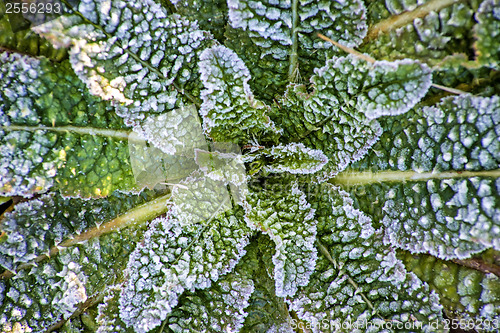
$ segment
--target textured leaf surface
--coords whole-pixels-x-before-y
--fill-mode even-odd
[[[500,100],[497,96],[490,98],[462,96],[445,99],[436,106],[419,109],[406,117],[387,119],[385,125],[386,131],[371,153],[364,161],[352,166],[353,169],[379,172],[374,174],[366,173],[364,179],[384,174],[383,170],[398,170],[408,172],[407,182],[401,182],[402,173],[385,172],[389,176],[393,173],[393,181],[380,184],[362,184],[352,189],[366,212],[374,215],[385,227],[390,242],[402,248],[416,252],[428,252],[441,258],[463,258],[490,247],[499,248],[500,215],[499,182],[495,172],[500,164],[500,142],[497,138],[500,128]],[[371,197],[369,206],[362,204],[367,197]]]
[[[314,244],[316,233],[316,222],[313,218],[314,211],[306,200],[304,193],[299,190],[296,184],[292,184],[290,194],[283,191],[273,192],[262,191],[251,193],[248,200],[251,208],[246,217],[250,223],[258,227],[276,243],[276,252],[272,259],[274,266],[274,277],[276,281],[276,293],[277,297],[293,296],[296,292],[298,287],[306,285],[313,270],[317,256]]]
[[[208,287],[222,275],[231,271],[245,252],[244,248],[248,241],[249,230],[242,219],[241,213],[229,211],[212,219],[209,225],[197,224],[183,226],[175,215],[169,212],[166,218],[159,218],[154,221],[145,236],[144,241],[131,256],[127,269],[128,279],[120,298],[120,317],[128,327],[133,327],[136,332],[147,332],[160,324],[178,303],[179,297],[185,290],[203,289]]]
[[[250,77],[248,69],[233,51],[223,46],[215,46],[204,51],[200,57],[200,63],[201,79],[205,87],[202,93],[203,102],[200,112],[203,117],[204,132],[217,142],[247,143],[254,138],[268,137],[274,141],[281,131],[277,129],[267,114],[271,109],[260,101],[255,99],[248,84]]]
[[[215,38],[220,41],[224,39],[223,35],[227,21],[227,0],[207,0],[203,1],[191,0],[178,0],[176,1],[171,1],[175,6],[178,13],[192,21],[197,20],[202,30],[210,31]]]
[[[6,233],[7,238],[0,242],[0,266],[14,272],[17,264],[30,262],[40,255],[49,254],[51,248],[70,238],[87,230],[98,226],[108,221],[153,197],[153,193],[145,192],[140,195],[127,195],[115,192],[106,199],[91,201],[79,199],[66,199],[54,194],[44,195],[37,199],[17,204],[12,212],[5,214],[1,220],[0,229]]]
[[[84,86],[70,69],[67,63],[53,64],[47,61],[14,54],[3,53],[0,57],[1,69],[1,77],[0,134],[0,168],[2,175],[0,182],[0,193],[4,194],[30,196],[34,193],[46,191],[53,186],[67,196],[95,197],[105,196],[117,189],[129,191],[136,187],[129,161],[127,142],[128,129],[120,118],[114,114],[110,105],[85,92],[81,92]]]
[[[437,63],[448,55],[460,53],[470,54],[471,46],[467,39],[471,38],[471,32],[475,22],[474,13],[477,9],[477,2],[473,1],[462,2],[446,1],[409,0],[391,0],[385,1],[373,1],[368,11],[368,16],[372,21],[373,26],[380,24],[388,30],[381,33],[368,34],[361,51],[369,54],[378,59],[391,60],[409,58],[418,59],[427,63]],[[405,16],[406,20],[401,24],[397,21],[390,21],[399,15],[413,10],[415,14]]]
[[[372,119],[387,115],[396,115],[404,113],[411,109],[426,93],[431,83],[431,71],[426,65],[414,60],[400,60],[392,62],[382,61],[376,61],[372,64],[353,55],[329,59],[325,66],[317,70],[315,75],[311,80],[321,92],[325,89],[336,97],[333,103],[339,105],[354,106],[357,111],[365,114],[367,118]]]
[[[315,66],[319,67],[332,54],[332,45],[317,37],[315,33],[320,32],[336,41],[349,46],[355,46],[359,44],[365,35],[367,30],[364,4],[358,0],[340,1],[251,1],[230,0],[228,4],[229,12],[229,25],[226,32],[227,39],[226,44],[237,52],[251,68],[252,74],[259,79],[252,81],[259,95],[271,99],[276,92],[282,93],[288,80],[295,82],[300,79],[301,73],[309,75]]]
[[[96,319],[99,329],[98,327],[97,333],[105,333],[122,332],[131,333],[135,331],[131,328],[127,328],[119,316],[119,300],[122,287],[121,285],[112,285],[114,286],[109,286],[105,292],[105,295],[102,303],[98,307],[98,315]]]
[[[109,285],[123,278],[123,272],[127,264],[128,255],[132,252],[136,244],[143,236],[144,228],[136,227],[123,229],[119,233],[110,233],[70,247],[60,248],[57,255],[46,261],[19,271],[17,275],[0,281],[0,326],[4,332],[9,327],[27,326],[34,332],[44,332],[51,326],[64,319],[68,319],[78,307],[80,303],[101,292]],[[38,212],[29,209],[24,204],[19,204],[13,214],[5,218],[9,239],[23,235],[23,240],[18,237],[14,254],[3,247],[0,251],[2,257],[12,262],[10,258],[21,260],[31,259],[33,254],[46,253],[47,245],[62,239],[77,235],[82,228],[90,228],[103,222],[104,218],[113,217],[120,212],[152,198],[151,194],[132,197],[118,194],[109,201],[102,199],[94,203],[77,199],[63,199],[47,195],[33,203],[33,207],[44,204]],[[84,207],[82,211],[73,208]],[[16,222],[17,229],[11,229]],[[29,232],[33,234],[24,235]]]
[[[324,187],[315,190],[313,207],[317,208],[318,228],[318,239],[323,249],[316,264],[316,271],[311,277],[311,282],[307,287],[301,288],[296,296],[290,300],[291,309],[295,310],[300,318],[310,322],[314,332],[324,331],[320,329],[322,320],[340,323],[347,321],[354,322],[376,322],[380,324],[387,320],[401,322],[419,322],[424,331],[429,331],[429,323],[441,317],[438,300],[435,294],[429,294],[428,286],[422,283],[412,273],[407,273],[401,261],[396,258],[394,250],[382,243],[382,231],[373,229],[370,219],[358,210],[354,209],[348,194],[335,188]],[[326,331],[341,331],[341,326],[327,325]]]
[[[187,292],[180,298],[178,307],[169,316],[167,320],[169,328],[174,332],[191,332],[195,331],[202,332],[238,332],[243,325],[244,320],[247,314],[244,310],[248,305],[248,300],[254,289],[254,282],[236,271],[221,278],[208,289],[200,290],[194,293]]]
[[[22,53],[34,56],[44,56],[52,60],[60,61],[68,56],[66,48],[57,49],[52,46],[50,42],[42,38],[28,29],[19,31],[14,33],[12,30],[9,20],[9,15],[4,15],[6,8],[5,9],[5,2],[0,5],[0,30],[2,33],[0,36],[0,47],[5,49],[18,51]]]
[[[175,14],[170,15],[159,5],[152,0],[148,0],[132,3],[119,0],[107,1],[85,0],[80,2],[77,9],[81,16],[76,14],[64,16],[36,28],[37,32],[53,41],[56,45],[67,46],[71,45],[70,55],[73,68],[87,85],[91,93],[112,101],[118,106],[117,113],[124,118],[127,123],[136,125],[137,130],[141,129],[139,123],[148,114],[154,115],[175,108],[183,99],[183,89],[189,90],[191,94],[199,93],[198,72],[196,67],[200,50],[210,42],[212,38],[210,34],[199,29],[197,24]]]
[[[302,143],[291,143],[287,145],[279,145],[265,151],[263,154],[267,156],[270,160],[263,170],[279,173],[288,172],[292,174],[306,174],[318,172],[328,161],[328,158],[320,150],[316,150],[305,147]]]
[[[350,107],[340,107],[334,103],[335,97],[324,90],[320,90],[325,86],[317,87],[317,92],[310,95],[305,91],[305,86],[299,85],[290,85],[284,97],[280,102],[280,108],[277,113],[276,121],[284,130],[285,137],[291,141],[300,141],[307,147],[322,151],[330,161],[318,172],[318,178],[327,179],[345,168],[350,162],[361,158],[378,138],[381,133],[380,127],[376,121],[367,119],[363,114],[357,113]]]
[[[490,273],[486,274],[479,271],[458,265],[452,262],[445,261],[426,255],[413,255],[406,253],[403,257],[406,266],[414,272],[423,281],[427,282],[431,287],[439,293],[441,301],[447,314],[450,318],[481,319],[499,320],[500,314],[500,278]],[[484,325],[483,330],[493,332],[498,328],[491,325]]]
[[[500,61],[500,1],[496,0],[488,0],[481,3],[481,4],[475,16],[478,23],[474,27],[475,36],[477,40],[475,44],[475,49],[478,62],[481,64],[487,65],[493,68],[498,68]]]
[[[276,332],[289,333],[293,332],[290,324],[291,318],[286,304],[283,298],[276,296],[275,289],[275,283],[272,272],[273,266],[272,260],[275,250],[274,242],[267,235],[261,235],[253,242],[247,246],[248,253],[242,259],[240,264],[252,278],[254,282],[254,291],[249,301],[249,305],[246,309],[248,315],[245,319],[244,325],[241,332],[250,333],[261,333]]]

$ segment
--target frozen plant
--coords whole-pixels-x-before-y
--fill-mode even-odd
[[[0,17],[0,202],[6,210],[0,218],[0,327],[2,332],[293,332],[302,326],[314,332],[448,332],[446,319],[456,319],[468,329],[497,331],[500,319],[500,91],[499,79],[500,35],[500,1],[386,0],[206,0],[81,0],[76,7],[63,0],[68,13],[27,31],[9,32],[9,15]],[[357,329],[345,325],[358,321]]]

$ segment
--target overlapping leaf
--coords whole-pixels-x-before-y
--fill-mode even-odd
[[[416,252],[427,252],[444,259],[466,257],[490,247],[498,249],[500,208],[498,178],[498,168],[500,164],[500,143],[498,139],[500,115],[500,98],[496,96],[489,98],[466,96],[445,98],[436,106],[419,109],[405,117],[388,119],[385,123],[386,132],[367,158],[352,168],[361,171],[372,171],[376,174],[366,173],[360,185],[352,190],[359,199],[361,209],[372,214],[385,226],[389,241],[395,245]],[[370,177],[393,181],[380,184],[363,183]]]
[[[318,259],[315,272],[311,277],[311,284],[299,289],[298,294],[290,300],[291,309],[295,310],[300,318],[309,322],[313,332],[332,332],[343,331],[342,323],[365,325],[370,322],[381,327],[388,321],[418,323],[424,331],[429,330],[431,321],[441,319],[441,314],[436,295],[429,292],[428,286],[424,284],[411,273],[407,273],[401,261],[396,258],[394,250],[382,243],[382,231],[373,229],[370,219],[360,211],[353,208],[352,203],[347,193],[326,186],[316,190],[312,197],[313,205],[317,210],[319,246],[322,252]],[[386,331],[395,331],[385,326]],[[325,322],[329,324],[325,327],[321,325]]]
[[[287,172],[293,174],[308,174],[317,172],[328,162],[328,158],[319,150],[310,149],[300,143],[291,143],[287,145],[279,145],[263,151],[260,153],[268,158],[268,162],[264,168],[264,170],[271,172],[280,173]]]
[[[476,19],[479,23],[474,26],[474,31],[476,39],[475,48],[477,59],[480,64],[489,66],[493,68],[498,68],[500,61],[500,41],[499,43],[500,35],[500,2],[497,0],[488,0],[483,2],[482,2],[478,10],[475,15]]]
[[[431,1],[423,1],[389,0],[387,1],[374,1],[369,8],[368,15],[372,22],[372,27],[367,36],[361,50],[379,59],[391,60],[408,58],[417,59],[429,63],[437,63],[448,55],[459,53],[470,54],[470,44],[467,40],[471,37],[471,31],[475,23],[474,16],[477,4],[473,2],[445,2],[432,4]],[[403,13],[415,11],[413,15],[406,13],[405,21],[401,20],[395,23],[394,19]]]
[[[196,102],[192,95],[199,95],[198,69],[198,56],[202,49],[211,43],[212,37],[210,33],[200,30],[197,24],[175,14],[169,15],[163,7],[151,0],[147,0],[133,3],[119,0],[108,1],[92,0],[80,1],[76,14],[64,16],[36,28],[37,32],[61,46],[71,46],[70,55],[73,68],[77,74],[87,85],[91,93],[112,101],[117,107],[117,113],[124,118],[127,124],[133,124],[138,132],[144,132],[147,139],[155,139],[155,135],[151,134],[140,126],[141,121],[148,115],[152,116],[175,108],[187,101]]]
[[[432,288],[438,292],[446,314],[450,317],[459,317],[465,322],[473,321],[478,323],[475,328],[488,332],[493,332],[497,329],[492,323],[500,317],[500,278],[496,275],[465,267],[449,261],[444,261],[428,255],[413,255],[407,252],[403,257],[406,266],[414,272],[423,281],[427,282]]]
[[[297,184],[293,184],[287,189],[283,183],[283,188],[279,191],[274,192],[261,190],[257,192],[250,193],[248,200],[251,208],[246,217],[251,223],[268,235],[276,243],[276,251],[272,259],[274,266],[274,276],[276,283],[276,295],[280,297],[293,296],[299,286],[304,286],[309,282],[309,278],[313,271],[317,255],[314,245],[316,233],[316,222],[314,218],[314,211],[306,200],[304,193],[299,190]]]
[[[71,70],[66,62],[61,64],[53,64],[44,59],[38,59],[13,54],[3,53],[0,57],[1,70],[0,87],[0,96],[2,100],[0,107],[0,168],[2,175],[0,182],[0,193],[4,194],[30,196],[34,193],[46,191],[53,186],[67,196],[98,197],[107,195],[117,189],[128,191],[135,189],[135,183],[129,161],[127,142],[128,130],[121,119],[114,114],[111,106],[86,92],[81,92],[84,86]]]
[[[249,71],[245,65],[232,50],[222,46],[215,46],[205,50],[200,57],[200,63],[201,79],[205,88],[202,93],[203,102],[200,112],[203,117],[204,132],[217,142],[228,142],[244,144],[253,139],[258,139],[262,137],[275,141],[281,131],[274,124],[269,117],[270,108],[262,102],[255,99],[248,84],[250,77]]]
[[[128,280],[121,294],[120,303],[120,319],[129,327],[133,327],[136,332],[147,332],[160,324],[178,303],[180,295],[186,290],[204,289],[208,287],[221,276],[231,271],[245,252],[244,248],[248,241],[250,230],[242,219],[241,210],[235,210],[220,214],[211,219],[209,224],[198,224],[182,225],[173,212],[169,212],[166,218],[159,218],[154,220],[145,236],[144,242],[131,255],[127,270]]]
[[[96,296],[110,285],[123,278],[123,271],[127,264],[127,260],[135,245],[142,237],[144,229],[136,225],[132,228],[122,229],[120,233],[112,233],[67,247],[60,247],[54,252],[55,245],[76,236],[84,230],[89,230],[146,201],[154,198],[154,193],[145,194],[134,196],[115,194],[108,199],[101,199],[95,202],[78,199],[65,199],[52,195],[46,195],[32,202],[18,204],[13,213],[7,214],[2,222],[2,230],[6,232],[7,238],[1,245],[0,251],[1,265],[11,270],[13,264],[29,262],[36,256],[47,255],[53,256],[18,270],[17,274],[9,279],[4,276],[0,283],[0,329],[7,332],[10,328],[25,327],[27,331],[44,332],[51,326],[68,319],[87,299]]]
[[[310,75],[314,67],[319,67],[331,54],[332,45],[318,38],[315,33],[320,32],[336,41],[349,46],[357,46],[365,35],[367,29],[364,4],[358,0],[321,2],[315,1],[248,1],[232,0],[228,2],[229,15],[229,25],[226,34],[228,38],[226,45],[232,48],[248,65],[252,64],[251,72],[257,79],[252,81],[258,95],[272,100],[274,93],[282,93],[288,80],[295,82],[300,79],[300,73]]]

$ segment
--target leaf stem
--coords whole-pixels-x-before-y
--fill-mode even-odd
[[[20,264],[16,267],[16,271],[23,270],[35,266],[40,262],[46,259],[48,259],[58,254],[61,249],[77,245],[91,239],[99,237],[104,234],[118,231],[123,228],[144,223],[151,219],[164,213],[168,210],[168,202],[172,194],[168,194],[136,207],[121,215],[99,226],[97,226],[62,242],[50,249],[48,254],[42,254],[35,258],[32,262]],[[15,275],[17,273],[10,271],[5,271],[0,276],[0,280],[9,278]]]
[[[372,26],[364,39],[363,44],[375,39],[381,34],[383,34],[401,27],[411,23],[417,18],[421,18],[426,16],[433,11],[437,12],[456,3],[460,2],[460,0],[431,0],[411,11],[404,12],[398,15],[392,16]]]
[[[48,126],[37,126],[15,125],[8,125],[6,126],[0,126],[0,129],[7,131],[27,131],[34,132],[40,130],[56,132],[60,132],[64,133],[69,132],[82,135],[95,135],[112,138],[120,140],[128,140],[128,137],[131,131],[122,130],[118,130],[99,128],[87,127],[65,126],[52,127]]]
[[[331,43],[337,47],[348,53],[352,54],[372,64],[376,62],[377,61],[373,58],[368,56],[368,55],[360,53],[360,52],[353,49],[349,47],[343,45],[325,36],[320,33],[317,33],[317,36],[322,39]]]
[[[483,273],[491,273],[499,277],[500,277],[500,266],[493,264],[488,263],[483,260],[479,258],[473,258],[469,259],[454,259],[451,261],[459,265],[474,269]]]
[[[333,264],[334,268],[339,271],[338,274],[340,276],[344,275],[346,276],[348,281],[355,289],[355,293],[358,293],[358,290],[360,295],[367,304],[369,308],[373,311],[372,315],[375,315],[377,312],[370,300],[361,292],[359,291],[359,287],[355,281],[348,275],[346,273],[338,264],[336,260],[332,257],[326,247],[321,243],[319,239],[316,239],[316,242],[320,251],[327,259],[329,261]]]
[[[294,82],[294,78],[297,70],[298,70],[298,26],[299,22],[298,7],[298,0],[293,0],[292,5],[292,28],[291,32],[292,34],[292,43],[291,47],[292,49],[290,55],[289,73],[288,74],[290,82]]]
[[[458,171],[436,172],[424,172],[420,173],[415,171],[387,171],[373,172],[369,171],[353,173],[354,172],[341,172],[334,178],[330,180],[330,183],[337,185],[351,186],[358,185],[364,185],[382,182],[394,182],[417,181],[426,181],[432,179],[470,178],[473,177],[489,177],[500,178],[500,169],[493,169],[495,170],[477,171]]]

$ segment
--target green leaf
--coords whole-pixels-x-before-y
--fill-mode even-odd
[[[35,193],[44,192],[51,188],[57,189],[66,196],[93,197],[105,196],[117,189],[124,191],[137,190],[130,165],[127,143],[129,129],[124,125],[122,120],[113,113],[111,105],[81,90],[85,87],[69,68],[68,63],[54,64],[45,59],[38,59],[13,54],[3,53],[0,57],[1,89],[0,96],[3,102],[0,106],[0,148],[1,152],[0,165],[3,176],[0,180],[0,194],[30,196]]]
[[[131,333],[135,331],[131,328],[127,328],[119,316],[119,302],[120,294],[122,289],[122,285],[112,285],[107,288],[105,295],[103,299],[103,303],[99,304],[98,309],[98,315],[96,319],[99,329],[98,327],[97,333],[105,333],[122,332]]]
[[[327,61],[325,66],[317,70],[315,75],[310,79],[319,95],[324,98],[329,97],[334,99],[330,103],[338,108],[347,107],[353,107],[359,112],[364,113],[367,118],[372,119],[387,115],[396,115],[405,113],[413,107],[426,93],[431,84],[431,71],[425,64],[409,59],[390,62],[384,61],[376,61],[372,64],[354,55],[349,55],[345,57],[336,57]]]
[[[39,198],[17,204],[12,212],[4,215],[0,225],[0,229],[7,234],[7,238],[0,244],[0,266],[14,272],[17,264],[28,263],[40,256],[46,255],[50,256],[51,251],[62,242],[112,219],[132,208],[153,198],[153,193],[145,192],[140,195],[127,195],[115,192],[106,199],[91,201],[80,199],[61,198],[58,194],[50,194],[44,195]]]
[[[228,4],[229,12],[229,25],[226,32],[227,39],[226,44],[240,56],[250,68],[252,75],[256,77],[252,82],[257,94],[271,101],[276,93],[281,94],[289,81],[300,82],[302,74],[310,75],[315,67],[319,67],[332,53],[333,45],[317,37],[315,33],[320,32],[334,40],[351,47],[359,45],[364,37],[367,29],[364,3],[358,0],[338,1],[250,1],[230,0]]]
[[[231,271],[245,252],[244,248],[248,242],[249,230],[242,218],[242,211],[239,209],[221,214],[210,220],[210,224],[192,224],[183,226],[178,218],[171,212],[167,213],[167,217],[155,219],[146,234],[144,241],[131,255],[127,269],[128,280],[122,292],[120,300],[120,318],[129,327],[133,327],[136,332],[146,332],[161,324],[178,303],[180,295],[186,290],[206,289],[221,276]]]
[[[416,59],[429,64],[436,64],[442,59],[449,55],[461,53],[466,55],[471,53],[471,46],[468,40],[472,37],[471,31],[475,23],[474,16],[478,2],[474,1],[461,2],[449,1],[437,1],[433,0],[427,1],[377,0],[372,2],[368,10],[368,15],[373,21],[360,51],[370,54],[377,59],[393,60],[408,58]]]
[[[251,208],[247,213],[246,219],[270,237],[275,243],[276,251],[272,259],[274,266],[274,278],[276,282],[276,295],[279,297],[292,296],[296,293],[298,286],[306,286],[313,271],[317,256],[314,245],[316,233],[316,222],[314,218],[314,211],[306,200],[305,194],[299,190],[296,183],[289,184],[290,192],[278,191],[261,191],[250,193],[248,201]]]
[[[90,1],[81,2],[73,15],[66,15],[38,27],[34,30],[59,46],[71,46],[70,55],[72,66],[77,74],[87,85],[91,93],[104,99],[113,101],[117,108],[117,114],[123,117],[127,123],[135,126],[136,131],[141,132],[140,122],[149,114],[154,115],[173,109],[188,101],[197,102],[191,95],[199,95],[199,88],[197,64],[199,52],[211,42],[212,36],[207,32],[200,30],[196,22],[192,22],[176,14],[168,15],[165,9],[153,1],[149,0],[131,3],[119,0],[114,0],[110,2]]]
[[[120,228],[115,224],[114,228],[121,229],[119,233],[107,233],[98,238],[99,230],[106,229],[102,223],[126,211],[154,198],[154,193],[145,193],[140,196],[133,196],[116,193],[109,198],[92,201],[77,199],[65,199],[55,195],[47,195],[29,202],[17,204],[13,213],[6,215],[2,222],[2,227],[8,236],[7,241],[0,244],[1,266],[7,266],[28,261],[27,264],[17,266],[17,274],[9,278],[8,272],[3,272],[0,282],[0,324],[3,330],[20,325],[28,327],[34,332],[44,332],[50,327],[66,320],[80,307],[82,302],[98,296],[108,285],[113,284],[122,279],[128,256],[143,236],[144,228],[139,226]],[[141,218],[136,215],[136,221]]]
[[[407,267],[413,271],[421,280],[427,282],[439,295],[445,311],[449,317],[457,317],[466,321],[471,319],[475,320],[479,320],[486,324],[485,319],[490,320],[497,320],[500,315],[500,278],[490,273],[485,273],[478,270],[465,267],[452,262],[441,260],[431,256],[405,253],[402,259]],[[490,324],[483,327],[484,331],[494,332],[497,328]]]
[[[241,144],[247,143],[251,140],[264,139],[275,141],[281,132],[269,118],[270,108],[262,102],[255,99],[247,82],[251,78],[248,69],[233,51],[222,46],[215,46],[205,50],[200,57],[200,63],[201,79],[205,87],[201,94],[203,101],[200,112],[203,117],[203,125],[205,133],[217,142],[229,142]]]
[[[254,289],[254,284],[252,280],[241,274],[236,271],[221,278],[208,289],[199,290],[194,293],[190,292],[186,292],[179,300],[179,306],[168,316],[167,323],[168,327],[174,332],[191,332],[195,331],[202,332],[238,332],[243,325],[244,320],[247,314],[244,310],[249,305],[248,300]]]
[[[328,162],[317,174],[319,179],[327,179],[346,168],[350,162],[360,159],[377,140],[382,131],[376,120],[368,120],[363,114],[355,113],[352,107],[344,106],[340,107],[334,104],[335,96],[327,95],[326,91],[322,93],[318,90],[311,94],[307,94],[305,86],[299,85],[290,85],[277,110],[276,121],[284,130],[284,136],[290,141],[299,141],[307,147],[317,150],[321,150],[328,158]]]
[[[227,21],[227,2],[224,0],[206,0],[202,2],[195,0],[172,0],[171,3],[173,3],[178,13],[191,21],[197,21],[201,29],[208,31],[218,40],[221,41],[224,39],[224,32]]]
[[[42,38],[28,29],[15,32],[13,32],[9,20],[9,15],[4,15],[6,8],[5,9],[6,2],[2,2],[0,5],[0,31],[3,31],[0,35],[0,48],[19,52],[33,56],[44,56],[55,61],[60,61],[68,57],[67,50],[63,48],[59,49],[54,48],[50,42]]]
[[[263,170],[270,172],[280,173],[287,172],[293,174],[305,174],[314,173],[320,170],[328,161],[328,159],[321,150],[316,150],[308,148],[300,143],[289,143],[291,144],[275,146],[261,152],[270,160]]]
[[[443,99],[437,106],[420,108],[406,117],[387,119],[384,126],[386,130],[379,143],[375,145],[372,152],[364,161],[352,166],[352,170],[365,171],[354,178],[339,176],[338,183],[358,183],[351,191],[357,194],[359,202],[367,202],[360,208],[367,212],[380,211],[374,216],[385,226],[388,239],[395,246],[418,253],[429,253],[443,259],[464,258],[490,247],[499,249],[500,226],[499,221],[500,207],[498,177],[498,166],[500,162],[500,143],[496,135],[500,130],[500,97],[485,98],[467,95]],[[385,182],[377,185],[377,179]]]
[[[500,35],[500,16],[499,12],[500,4],[499,0],[489,0],[482,2],[478,10],[475,15],[475,17],[478,22],[474,27],[474,34],[477,42],[474,44],[477,61],[481,64],[494,68],[498,68],[500,61],[500,41],[499,43]]]
[[[311,283],[300,289],[297,295],[289,301],[291,309],[297,311],[298,317],[311,323],[314,332],[334,332],[341,331],[341,323],[377,323],[382,326],[387,321],[402,323],[413,323],[425,331],[430,329],[431,322],[441,318],[440,308],[436,294],[429,294],[428,286],[424,284],[411,273],[407,273],[401,261],[397,259],[394,250],[382,243],[382,230],[376,230],[372,227],[370,219],[360,211],[353,208],[352,202],[347,193],[333,187],[323,186],[316,189],[313,196],[313,205],[316,209],[318,221],[318,246],[322,254],[317,260],[315,273],[311,277]],[[329,324],[320,330],[324,321]],[[398,328],[397,332],[406,331]]]
[[[290,323],[291,319],[287,306],[283,298],[276,296],[275,289],[275,283],[272,272],[273,267],[272,258],[275,252],[274,242],[266,235],[261,235],[250,244],[247,247],[248,252],[242,259],[239,265],[246,270],[247,274],[252,274],[252,279],[254,282],[254,291],[249,300],[249,305],[246,309],[247,315],[241,332],[250,333],[285,332],[292,332]]]

